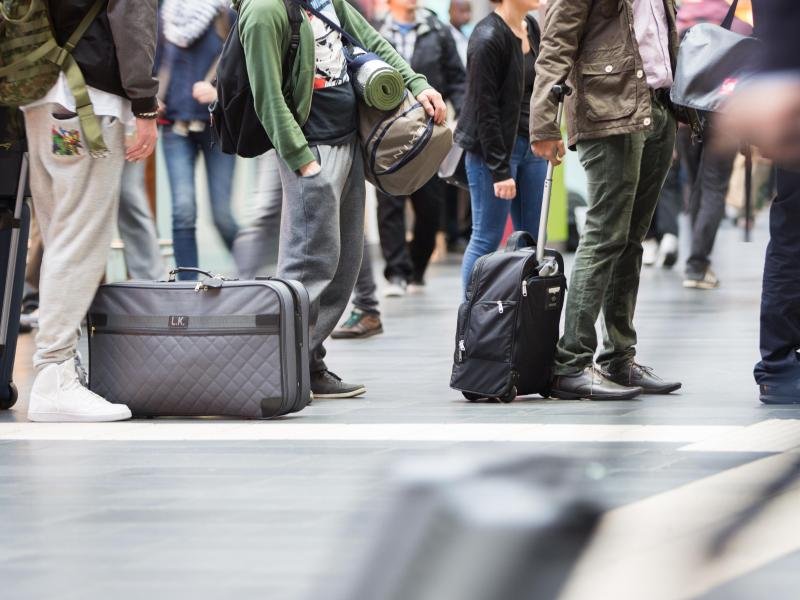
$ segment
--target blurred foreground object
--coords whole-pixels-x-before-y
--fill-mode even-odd
[[[581,483],[578,464],[570,460],[549,456],[531,456],[483,461],[464,456],[452,459],[416,461],[403,464],[394,475],[389,499],[382,502],[385,507],[373,524],[364,555],[354,568],[337,577],[342,586],[332,593],[328,581],[325,597],[340,600],[547,600],[557,597],[593,532],[601,512]],[[340,563],[337,573],[347,568]]]

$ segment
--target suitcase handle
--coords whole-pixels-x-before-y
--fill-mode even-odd
[[[512,252],[521,250],[523,248],[536,246],[536,241],[530,233],[526,231],[516,231],[508,238],[505,249],[506,252]]]
[[[207,271],[196,268],[177,267],[179,268],[174,269],[169,272],[169,282],[175,282],[177,274],[186,272],[190,272],[205,275],[209,278],[215,278],[215,275]]]

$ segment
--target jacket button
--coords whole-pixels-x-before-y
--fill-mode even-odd
[[[637,78],[641,79],[642,78],[644,74],[643,70],[639,69],[636,74]]]
[[[611,73],[613,70],[613,66],[611,65],[607,65],[605,68],[605,72],[607,73]]]
[[[644,119],[643,123],[645,126],[649,126],[651,123],[651,117],[650,119],[649,117]]]

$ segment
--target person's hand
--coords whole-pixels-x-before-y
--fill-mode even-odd
[[[512,178],[494,183],[494,192],[497,197],[506,200],[513,200],[516,196],[516,181]]]
[[[192,94],[194,99],[201,104],[210,104],[217,100],[217,90],[212,84],[206,81],[198,81],[193,85]]]
[[[135,141],[126,151],[126,160],[133,162],[142,161],[151,155],[155,149],[158,136],[157,123],[155,119],[146,119],[136,118],[136,136]]]
[[[439,92],[432,88],[428,88],[419,94],[416,99],[420,102],[429,116],[433,117],[434,121],[437,125],[441,125],[445,122],[447,114],[447,108],[442,96]]]
[[[554,139],[552,140],[545,140],[537,141],[532,143],[532,151],[537,156],[545,159],[552,163],[555,166],[560,165],[565,154],[565,147],[562,139]]]
[[[800,80],[794,79],[776,78],[755,82],[739,90],[724,106],[716,121],[716,129],[724,134],[716,136],[712,144],[718,148],[736,149],[741,141],[758,147],[763,155],[780,163],[800,165]]]
[[[321,167],[318,162],[315,160],[302,166],[298,169],[300,173],[301,177],[308,177],[313,176],[321,172]]]

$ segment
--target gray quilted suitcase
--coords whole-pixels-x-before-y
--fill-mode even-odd
[[[299,282],[275,279],[229,280],[203,272],[201,281],[174,281],[176,270],[171,273],[169,282],[130,281],[101,286],[88,313],[89,332],[90,388],[113,403],[127,404],[135,416],[228,416],[252,418],[272,418],[301,410],[311,402],[308,361],[309,295]]]

